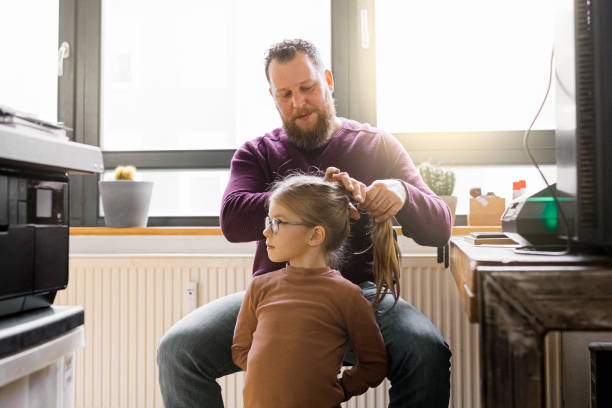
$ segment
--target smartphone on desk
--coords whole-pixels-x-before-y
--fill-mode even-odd
[[[504,233],[498,232],[473,232],[468,235],[464,237],[464,240],[474,245],[514,245],[518,243]]]
[[[473,232],[469,235],[476,239],[493,238],[501,239],[502,238],[508,238],[508,237],[505,233],[499,232]]]

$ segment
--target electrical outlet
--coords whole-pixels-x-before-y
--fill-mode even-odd
[[[197,282],[192,281],[188,281],[185,285],[183,300],[183,312],[185,315],[196,309],[197,305]]]

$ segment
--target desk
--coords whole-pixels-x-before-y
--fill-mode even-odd
[[[612,262],[610,258],[595,256],[556,256],[515,254],[511,247],[475,246],[464,241],[463,237],[453,237],[450,244],[450,266],[470,321],[479,323],[480,364],[481,370],[481,400],[484,407],[514,407],[518,408],[545,407],[544,337],[549,330],[612,330]]]

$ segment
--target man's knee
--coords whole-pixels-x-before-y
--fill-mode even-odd
[[[448,407],[450,388],[450,361],[451,353],[447,344],[432,324],[433,330],[418,331],[402,338],[401,343],[396,345],[396,349],[401,349],[404,353],[398,353],[397,358],[390,357],[390,369],[388,377],[391,381],[392,387],[390,391],[390,407],[410,406],[421,407]]]
[[[431,370],[435,371],[444,370],[449,370],[450,364],[450,359],[452,354],[448,345],[437,330],[416,334],[413,340],[415,344],[415,348],[419,356],[420,364],[427,367]]]
[[[390,369],[390,377],[403,373],[414,372],[420,372],[427,376],[446,372],[449,373],[451,353],[450,349],[437,328],[430,322],[426,326],[419,325],[419,330],[414,330],[414,328],[403,328],[406,330],[399,330],[403,333],[397,333],[395,338],[400,341],[394,341],[389,351],[391,360],[396,360],[391,362]]]
[[[181,349],[179,345],[181,342],[180,335],[171,329],[167,332],[164,335],[161,339],[158,344],[157,351],[157,362],[160,370],[164,370],[170,364],[177,361],[175,360],[179,357],[177,351]]]
[[[198,354],[207,355],[201,352],[207,348],[207,337],[200,332],[198,321],[187,317],[174,324],[163,336],[158,343],[157,352],[157,361],[160,369],[170,369],[193,364],[195,355]]]

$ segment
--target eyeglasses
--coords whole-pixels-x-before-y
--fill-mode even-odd
[[[302,223],[294,223],[290,222],[282,221],[278,219],[267,216],[265,219],[265,229],[271,228],[272,233],[274,234],[278,233],[279,229],[280,224],[295,225],[309,226],[312,224]]]

